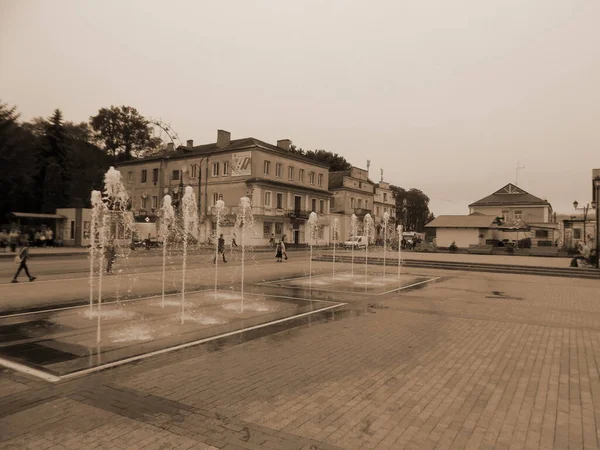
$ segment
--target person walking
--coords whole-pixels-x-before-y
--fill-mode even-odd
[[[19,236],[16,230],[14,229],[10,231],[9,238],[9,245],[12,253],[16,253],[17,243],[18,245]]]
[[[18,256],[15,257],[15,261],[18,265],[18,268],[11,282],[14,283],[18,283],[17,279],[22,270],[24,269],[26,274],[28,277],[30,282],[32,282],[37,278],[30,274],[27,264],[27,260],[29,259],[29,245],[26,241],[23,247],[20,251]]]
[[[0,232],[0,249],[4,252],[8,251],[7,250],[8,242],[8,236],[9,236],[6,230],[4,229],[3,228]]]
[[[105,256],[107,260],[107,264],[106,273],[108,274],[112,274],[112,267],[116,260],[116,250],[114,245],[114,241],[111,240],[105,251]]]
[[[236,242],[236,233],[233,233],[232,242],[231,246],[234,247],[238,247],[238,244]]]
[[[282,242],[281,240],[277,242],[276,247],[276,262],[282,262]]]
[[[216,259],[218,256],[218,253],[222,255],[223,262],[226,263],[227,261],[225,257],[225,241],[223,235],[224,234],[220,234],[218,241],[217,248],[217,254],[213,258],[213,264],[216,264]]]
[[[281,245],[282,255],[286,261],[288,258],[286,250],[285,241],[285,235],[284,235],[281,240]]]

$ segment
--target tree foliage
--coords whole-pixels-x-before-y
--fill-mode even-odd
[[[102,143],[107,153],[112,156],[115,162],[120,159],[129,160],[133,157],[142,157],[154,151],[161,143],[161,139],[152,137],[152,130],[148,121],[134,108],[129,106],[112,107],[108,108],[101,108],[95,116],[90,117],[90,124],[98,141]]]
[[[331,171],[336,171],[349,170],[352,166],[344,157],[336,153],[333,153],[322,149],[310,150],[304,150],[293,145],[291,145],[289,152],[304,156],[316,162],[329,166]]]
[[[433,215],[429,209],[429,204],[430,198],[420,190],[414,188],[407,190],[398,186],[390,185],[390,188],[394,194],[396,205],[396,218],[399,224],[402,224],[404,230],[409,231],[423,232],[425,226],[430,220]]]
[[[7,212],[55,212],[56,207],[81,207],[88,206],[90,191],[101,186],[104,174],[109,167],[110,159],[107,154],[95,145],[92,130],[86,122],[77,124],[63,120],[62,113],[57,109],[49,119],[35,118],[28,122],[21,123],[16,108],[0,103],[0,193],[0,220],[4,221]]]

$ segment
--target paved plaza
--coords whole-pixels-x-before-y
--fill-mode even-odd
[[[423,269],[405,269],[406,287],[421,279],[433,281],[379,295],[379,291],[355,292],[334,286],[332,293],[313,285],[314,301],[338,301],[346,304],[308,320],[258,333],[244,333],[54,383],[8,369],[0,371],[0,448],[88,448],[307,449],[599,448],[600,380],[598,375],[600,352],[600,281],[591,280]],[[247,283],[260,291],[271,289],[264,282],[274,281],[282,291],[281,280],[294,278],[304,284],[305,262],[295,261],[288,264],[263,263],[249,268]],[[85,278],[50,282],[36,292],[42,305],[73,289],[73,297],[87,294]],[[331,264],[314,263],[317,279],[331,277]],[[223,283],[235,279],[238,269],[232,265],[222,272]],[[2,293],[17,293],[34,285],[2,286]],[[372,267],[371,279],[381,278],[381,267]],[[306,286],[294,286],[295,293],[306,297]],[[349,265],[339,265],[340,274],[349,272]]]

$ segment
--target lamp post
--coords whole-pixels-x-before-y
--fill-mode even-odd
[[[600,269],[600,170],[593,171],[596,176],[593,181],[594,190],[594,194],[593,198],[594,200],[593,205],[596,211],[596,267]]]
[[[586,224],[588,212],[590,207],[590,206],[589,202],[585,207],[579,208],[578,207],[578,202],[574,200],[573,204],[574,210],[579,211],[583,211],[583,234],[584,234],[583,238],[584,244],[587,244],[586,228]]]

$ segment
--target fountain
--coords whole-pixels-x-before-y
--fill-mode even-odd
[[[220,225],[222,219],[224,214],[225,205],[223,200],[218,200],[215,205],[215,255],[214,259],[215,269],[214,294],[215,301],[217,300],[218,278],[218,269],[219,249]]]
[[[242,253],[241,264],[241,312],[243,312],[244,304],[243,306],[244,298],[244,279],[245,257],[246,231],[252,229],[253,223],[253,218],[251,200],[247,197],[240,197],[239,210],[236,219],[236,226],[240,229]]]
[[[162,273],[162,296],[161,307],[164,308],[165,296],[166,261],[167,245],[168,237],[174,223],[174,210],[172,204],[172,200],[170,195],[164,195],[163,202],[161,209],[161,223],[160,228],[162,239],[163,250]]]
[[[389,217],[389,213],[386,211],[383,216],[384,232],[384,247],[383,268],[383,278],[387,277],[386,276],[386,260],[387,238],[387,233]]]
[[[96,245],[96,234],[99,227],[99,222],[102,212],[103,206],[101,192],[94,189],[91,194],[91,202],[92,208],[90,226],[90,271],[89,280],[90,294],[89,298],[90,302],[90,321],[92,318],[92,314],[94,291],[94,284],[93,282],[95,266],[94,262],[97,256]],[[102,271],[102,266],[100,266],[100,274]]]
[[[398,225],[397,227],[398,237],[398,279],[400,279],[401,275],[401,267],[402,263],[401,258],[401,247],[402,233],[403,229],[402,225]]]
[[[103,269],[105,253],[108,244],[110,244],[111,256],[109,257],[114,257],[114,249],[115,241],[119,236],[119,230],[130,231],[133,229],[133,221],[131,216],[128,212],[129,204],[129,196],[121,179],[121,173],[113,167],[110,167],[104,178],[104,190],[100,199],[98,191],[92,191],[92,206],[96,213],[96,228],[99,239],[100,250],[99,251],[99,263],[97,321],[97,343],[101,342],[102,292]],[[92,244],[95,244],[95,239],[92,239]],[[92,252],[96,253],[95,248]],[[93,269],[93,263],[91,265]]]
[[[316,238],[318,234],[318,215],[314,211],[310,213],[308,221],[310,251],[309,268],[309,292],[312,292],[312,265],[313,245]]]
[[[197,236],[198,224],[198,214],[194,192],[192,186],[187,186],[181,202],[182,206],[181,210],[183,218],[183,246],[182,275],[181,308],[181,324],[184,324],[185,306],[185,291],[186,275],[187,253],[187,245],[190,232],[195,237]]]
[[[350,236],[351,238],[356,236],[358,231],[358,219],[356,215],[352,213],[350,224]],[[351,248],[351,274],[354,275],[354,242]]]
[[[338,218],[334,218],[333,223],[333,234],[332,238],[333,242],[333,261],[332,276],[332,280],[335,280],[335,273],[336,251],[336,243],[339,238],[339,231],[340,225],[339,220]]]
[[[364,218],[363,224],[365,239],[366,239],[365,248],[365,291],[367,291],[368,281],[368,249],[370,241],[370,237],[372,237],[373,233],[373,220],[370,214],[367,213]]]

